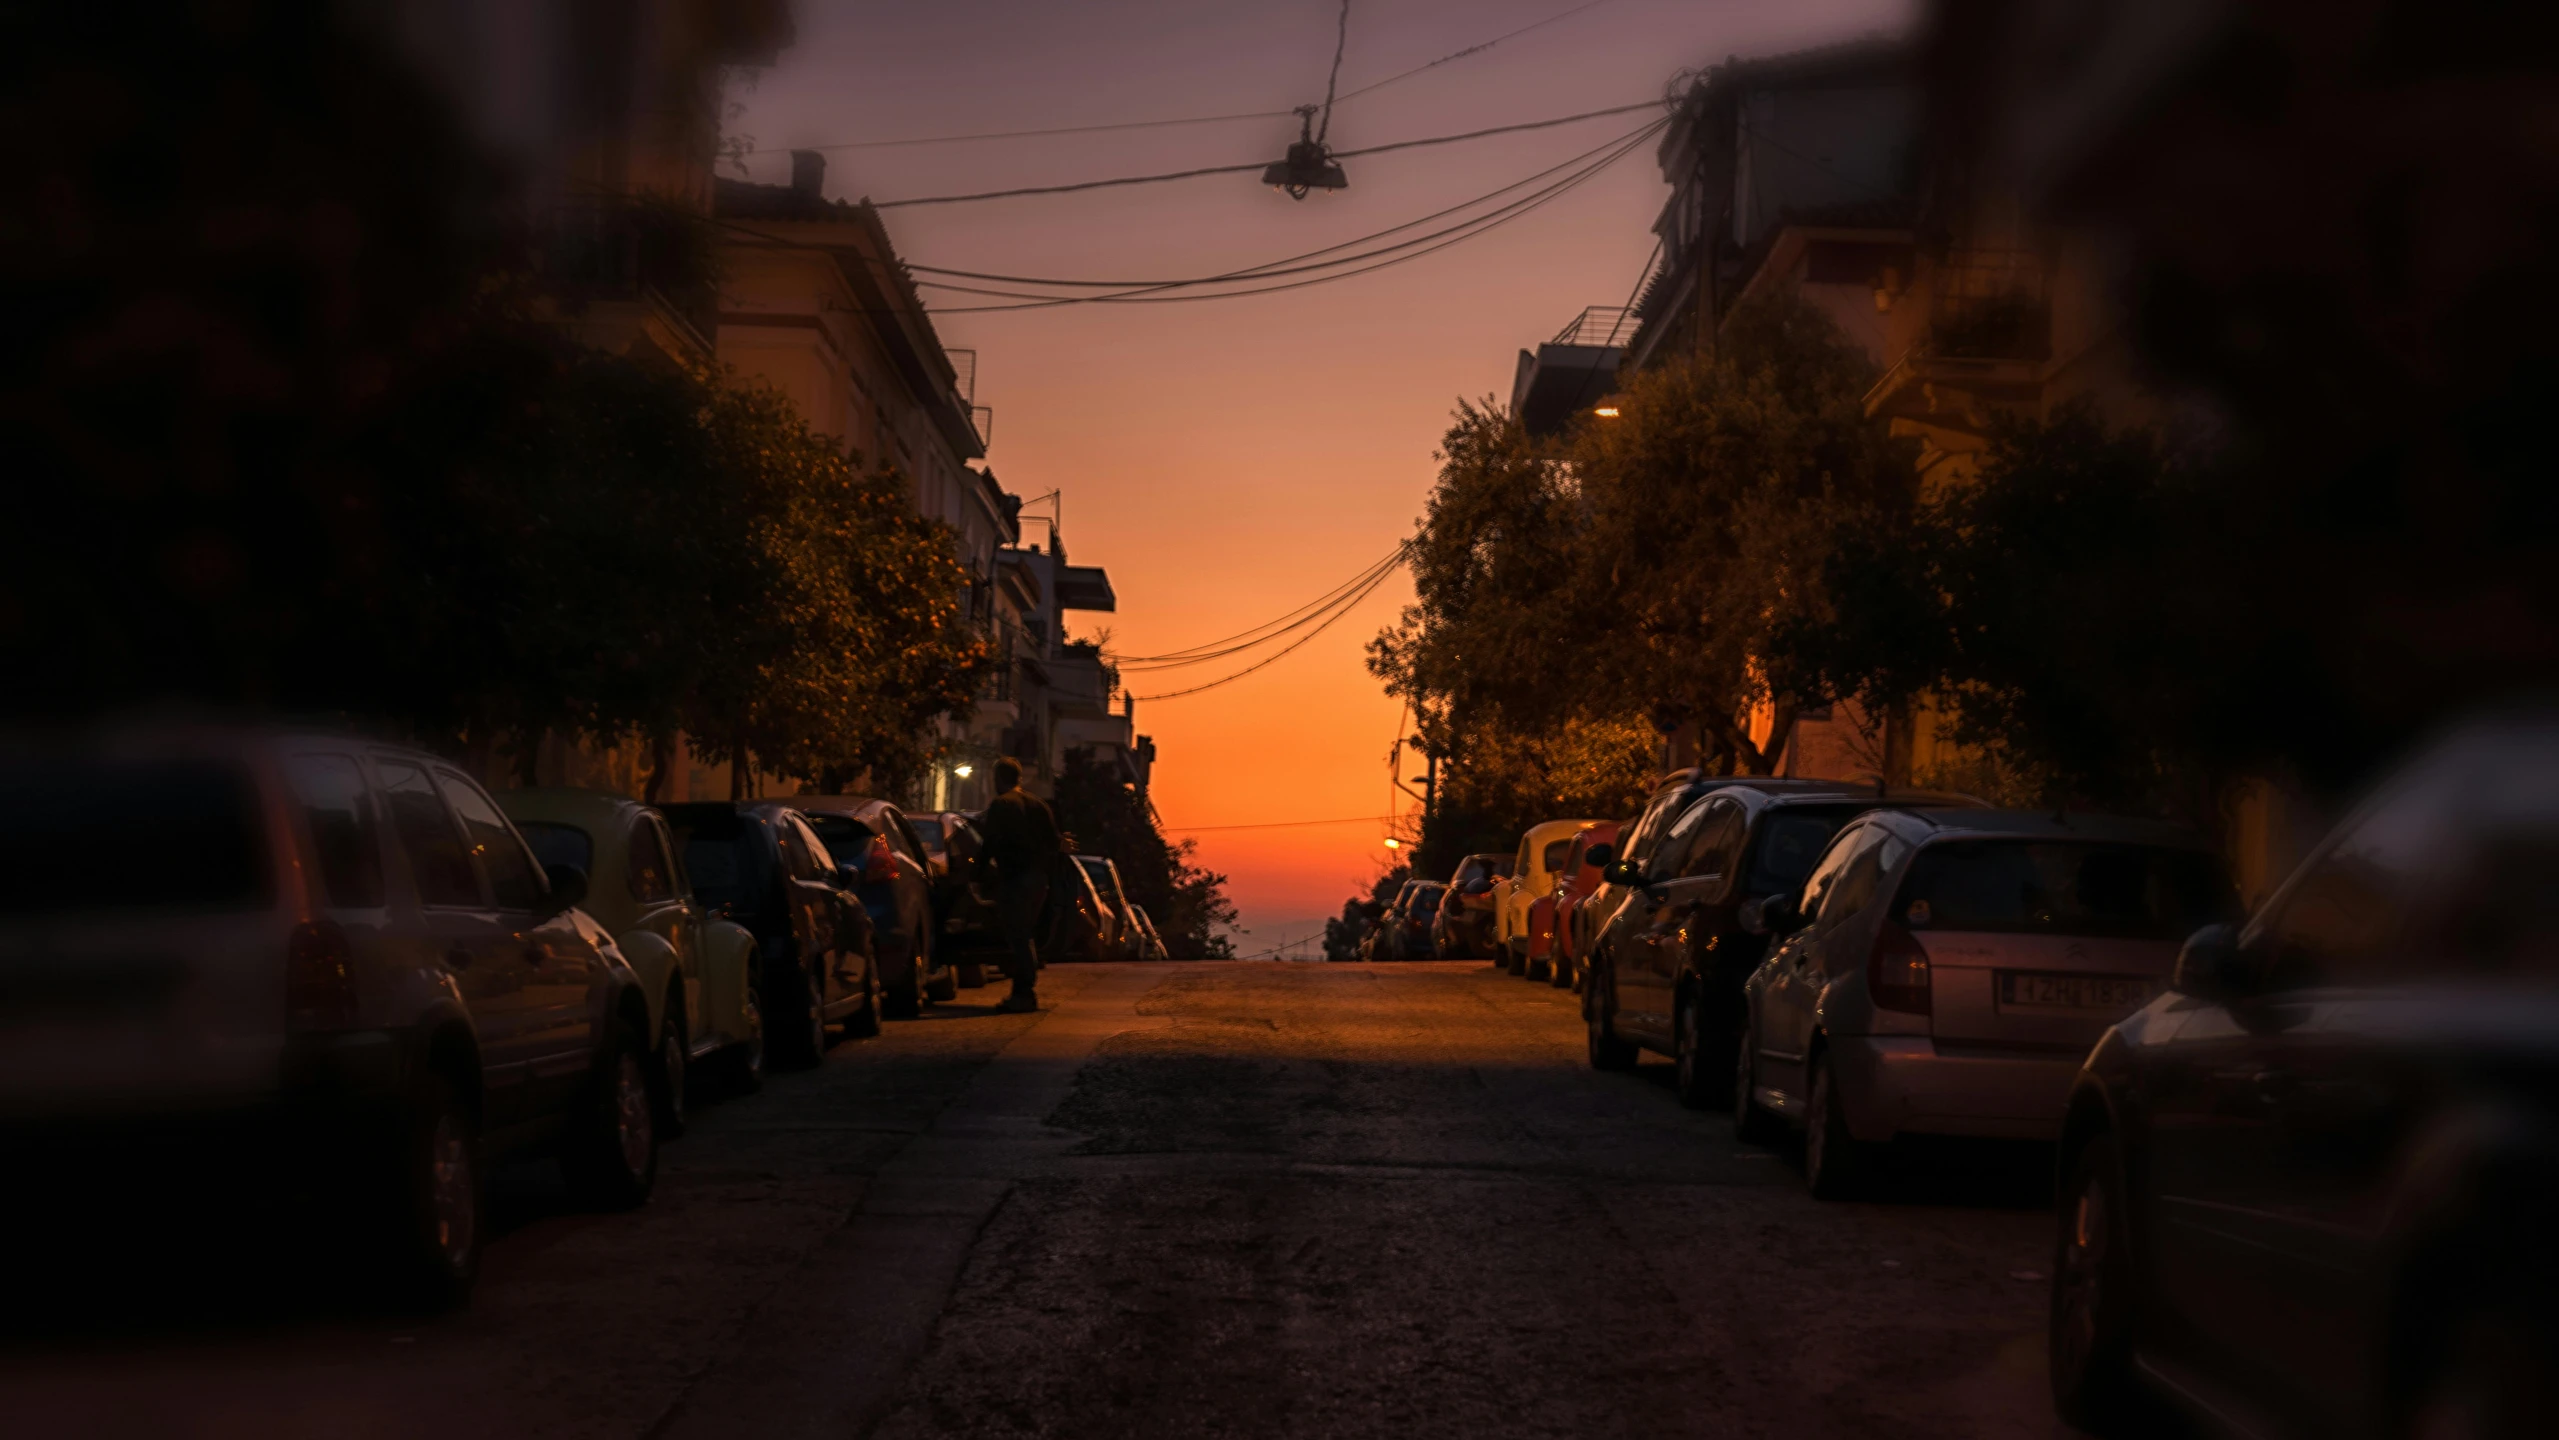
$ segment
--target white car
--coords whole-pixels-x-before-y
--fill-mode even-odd
[[[1874,1147],[1907,1133],[2052,1141],[2060,1136],[2069,1091],[2090,1049],[2110,1025],[2144,1006],[2168,979],[2183,937],[2238,910],[2220,861],[2191,833],[2152,821],[1990,810],[1873,810],[1840,830],[1795,898],[1781,895],[1745,906],[1744,924],[1783,935],[1745,985],[1746,1030],[1736,1058],[1735,1121],[1742,1138],[1764,1138],[1780,1120],[1804,1131],[1806,1181],[1824,1199],[1852,1193]]]

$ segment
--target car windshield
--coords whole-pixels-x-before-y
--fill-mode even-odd
[[[519,822],[516,827],[540,863],[547,868],[556,865],[572,866],[591,874],[593,867],[593,842],[587,831],[571,825],[546,822]]]
[[[110,911],[205,912],[260,910],[273,904],[274,888],[259,799],[253,780],[239,764],[207,760],[119,761],[0,761],[0,915],[19,917]],[[136,871],[115,859],[146,853],[154,857],[148,885],[136,883]]]
[[[808,813],[806,817],[811,828],[825,845],[832,861],[838,867],[862,867],[866,862],[870,846],[877,833],[851,816],[828,813]]]
[[[1803,883],[1833,836],[1865,806],[1825,806],[1774,808],[1763,817],[1746,888],[1747,894],[1762,895],[1793,891]]]
[[[2178,940],[2205,924],[2234,917],[2239,906],[2219,863],[2202,852],[2168,847],[2094,842],[2002,839],[1957,841],[1926,847],[1916,861],[1896,901],[1893,917],[1915,930],[2042,933],[2061,935]]]

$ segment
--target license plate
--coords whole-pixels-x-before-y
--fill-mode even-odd
[[[2150,982],[2142,979],[2071,974],[2053,974],[2029,972],[1999,972],[1999,1003],[2006,1008],[2088,1010],[2126,1010],[2139,1007],[2150,998]]]

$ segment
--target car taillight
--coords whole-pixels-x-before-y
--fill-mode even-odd
[[[344,932],[329,921],[313,921],[297,926],[289,940],[286,977],[286,993],[289,1027],[299,1029],[339,1028],[354,1022],[357,1011],[351,952]]]
[[[1927,953],[1905,928],[1889,921],[1883,925],[1870,955],[1867,970],[1869,994],[1872,1003],[1881,1009],[1921,1015],[1930,1015],[1932,1006],[1930,963]]]
[[[866,851],[863,875],[864,883],[886,883],[896,879],[896,869],[893,854],[885,837],[874,837]]]

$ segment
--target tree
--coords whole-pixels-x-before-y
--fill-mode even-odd
[[[1113,861],[1129,899],[1148,912],[1173,959],[1232,959],[1234,953],[1229,935],[1240,916],[1224,892],[1226,877],[1193,863],[1196,841],[1167,842],[1148,801],[1084,748],[1070,749],[1056,784],[1054,806],[1061,829],[1072,836],[1080,853],[1101,855]]]
[[[1807,671],[1774,642],[1802,617],[1822,610],[1827,557],[1849,537],[1885,524],[1909,505],[1913,482],[1908,453],[1863,414],[1874,367],[1820,312],[1792,297],[1752,302],[1728,317],[1713,352],[1638,374],[1627,383],[1617,420],[1587,425],[1572,452],[1587,516],[1572,593],[1607,600],[1585,628],[1593,640],[1579,651],[1592,705],[1651,716],[1662,730],[1693,722],[1720,763],[1758,775],[1773,772],[1801,704],[1831,700],[1818,670]],[[1774,711],[1771,733],[1756,743],[1748,733],[1750,712],[1763,701]]]

